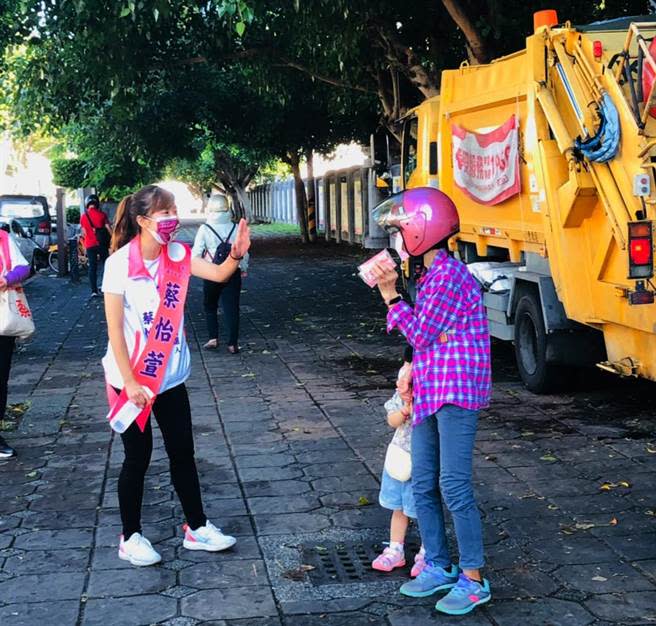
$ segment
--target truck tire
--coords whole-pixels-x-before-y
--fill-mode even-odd
[[[520,298],[515,313],[514,336],[514,343],[517,366],[522,380],[529,391],[539,394],[548,393],[556,388],[562,380],[562,371],[558,365],[547,362],[546,356],[548,339],[544,323],[540,302],[537,294],[527,293]]]

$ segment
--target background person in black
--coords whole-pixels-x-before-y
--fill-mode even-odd
[[[242,280],[247,274],[249,258],[248,252],[240,262],[240,271],[234,273],[228,283],[216,283],[204,280],[204,304],[209,340],[204,346],[207,349],[217,349],[219,335],[217,307],[220,299],[228,334],[228,351],[233,354],[238,353],[239,319],[240,296]],[[226,197],[217,193],[210,198],[207,209],[208,214],[206,223],[200,226],[196,235],[191,256],[212,260],[215,256],[217,249],[223,242],[231,243],[237,233]],[[221,259],[214,259],[214,262],[221,262]]]

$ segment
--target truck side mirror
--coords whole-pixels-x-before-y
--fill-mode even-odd
[[[377,176],[382,177],[385,173],[389,172],[390,163],[389,136],[386,130],[379,128],[370,137],[371,162],[374,170]]]

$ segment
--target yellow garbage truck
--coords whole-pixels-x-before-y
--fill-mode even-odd
[[[401,174],[402,187],[436,186],[453,198],[461,216],[461,232],[449,243],[483,283],[492,336],[514,342],[518,367],[525,385],[534,392],[547,392],[575,366],[593,362],[614,373],[656,380],[656,305],[654,301],[654,223],[656,219],[656,61],[656,18],[627,18],[583,26],[559,23],[554,11],[536,13],[534,29],[523,50],[486,64],[443,71],[440,95],[425,101],[404,117]]]

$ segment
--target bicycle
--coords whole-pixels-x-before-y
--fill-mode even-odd
[[[77,242],[77,246],[78,264],[80,271],[84,271],[88,270],[88,259],[86,250],[79,236],[75,238]],[[51,244],[48,250],[48,264],[52,271],[59,274],[58,244]]]

